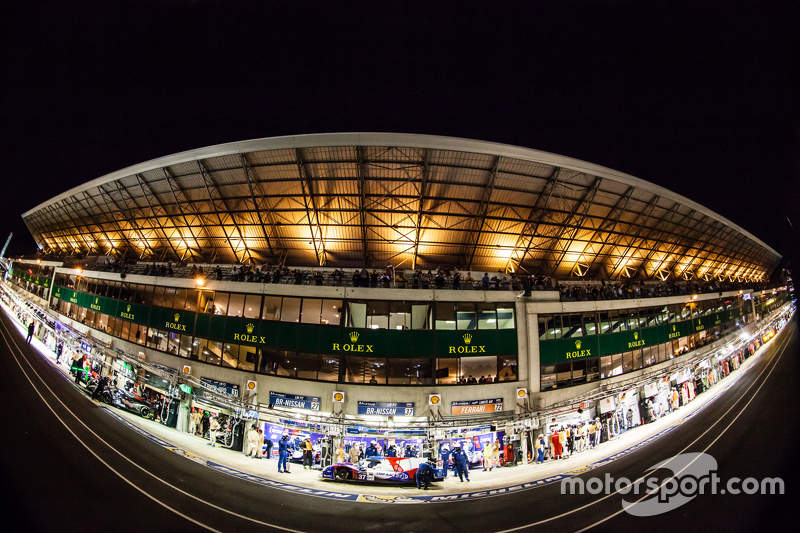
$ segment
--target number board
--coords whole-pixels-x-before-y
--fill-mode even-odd
[[[500,412],[503,410],[503,398],[498,398],[496,399],[490,399],[466,401],[455,401],[451,403],[451,415],[472,414]]]
[[[363,415],[394,416],[414,416],[415,406],[414,402],[376,402],[358,401],[358,414]]]
[[[301,409],[316,411],[320,411],[321,401],[319,397],[314,397],[298,395],[287,394],[279,392],[270,391],[269,393],[270,403],[277,407],[281,407]]]

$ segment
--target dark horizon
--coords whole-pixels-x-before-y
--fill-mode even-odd
[[[389,5],[377,10],[320,4],[313,10],[278,4],[152,3],[138,4],[65,6],[44,4],[13,13],[4,25],[0,63],[7,78],[0,107],[6,159],[0,241],[14,231],[9,256],[35,252],[35,246],[20,214],[73,187],[128,166],[181,151],[254,138],[313,133],[371,131],[443,135],[511,144],[577,158],[636,176],[687,197],[741,226],[784,256],[781,266],[796,264],[798,245],[797,197],[800,178],[800,129],[796,56],[797,7],[789,3],[756,4],[541,4],[497,11],[481,4]]]

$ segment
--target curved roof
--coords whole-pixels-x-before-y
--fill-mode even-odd
[[[425,268],[445,265],[476,270],[516,270],[560,276],[614,277],[618,276],[751,279],[768,276],[782,256],[747,231],[691,200],[632,176],[572,158],[519,147],[464,139],[411,134],[341,133],[268,138],[220,145],[175,154],[122,169],[72,189],[22,214],[27,225],[42,248],[58,252],[135,253],[137,257],[215,262],[284,262],[289,265],[382,266],[388,263]]]

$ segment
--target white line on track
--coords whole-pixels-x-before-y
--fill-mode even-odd
[[[49,387],[27,359],[4,323],[3,329],[0,333],[9,348],[13,345],[22,358],[45,387],[62,406],[82,425],[99,440],[118,455],[145,473],[167,486],[184,495],[208,506],[241,519],[279,530],[295,533],[304,533],[299,530],[292,529],[261,521],[229,510],[195,496],[173,485],[152,473],[121,453],[99,436],[72,412]],[[200,522],[163,503],[141,489],[101,458],[79,437],[73,431],[57,413],[42,395],[25,370],[16,355],[10,350],[11,354],[32,387],[48,408],[60,422],[75,438],[83,446],[99,461],[121,479],[151,500],[179,516],[205,529],[218,533],[222,532],[206,524]]]
[[[783,336],[782,340],[783,344],[781,348],[780,356],[770,361],[753,382],[740,396],[733,405],[699,436],[682,450],[674,456],[680,455],[704,436],[720,422],[745,396],[749,391],[758,381],[764,373],[771,365],[773,370],[788,344],[789,336]],[[495,533],[509,533],[523,530],[531,528],[560,519],[586,509],[611,497],[619,492],[615,491],[609,494],[589,503],[561,514],[518,527],[498,531]],[[624,511],[620,510],[612,515],[581,530],[581,532],[591,528],[623,512]],[[632,486],[647,478],[651,474],[647,474],[632,482]],[[761,386],[742,410],[743,412],[761,388]],[[730,426],[730,424],[712,443],[716,442],[719,438]],[[762,387],[772,370],[770,372],[764,380]],[[650,495],[646,495],[636,503]]]

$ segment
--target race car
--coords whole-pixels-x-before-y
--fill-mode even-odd
[[[391,483],[395,484],[414,483],[416,474],[419,464],[427,460],[420,458],[378,457],[370,457],[361,460],[357,463],[337,463],[325,468],[320,475],[322,478],[337,481],[347,481],[371,483]],[[434,476],[432,481],[443,481],[442,469],[434,469]]]

